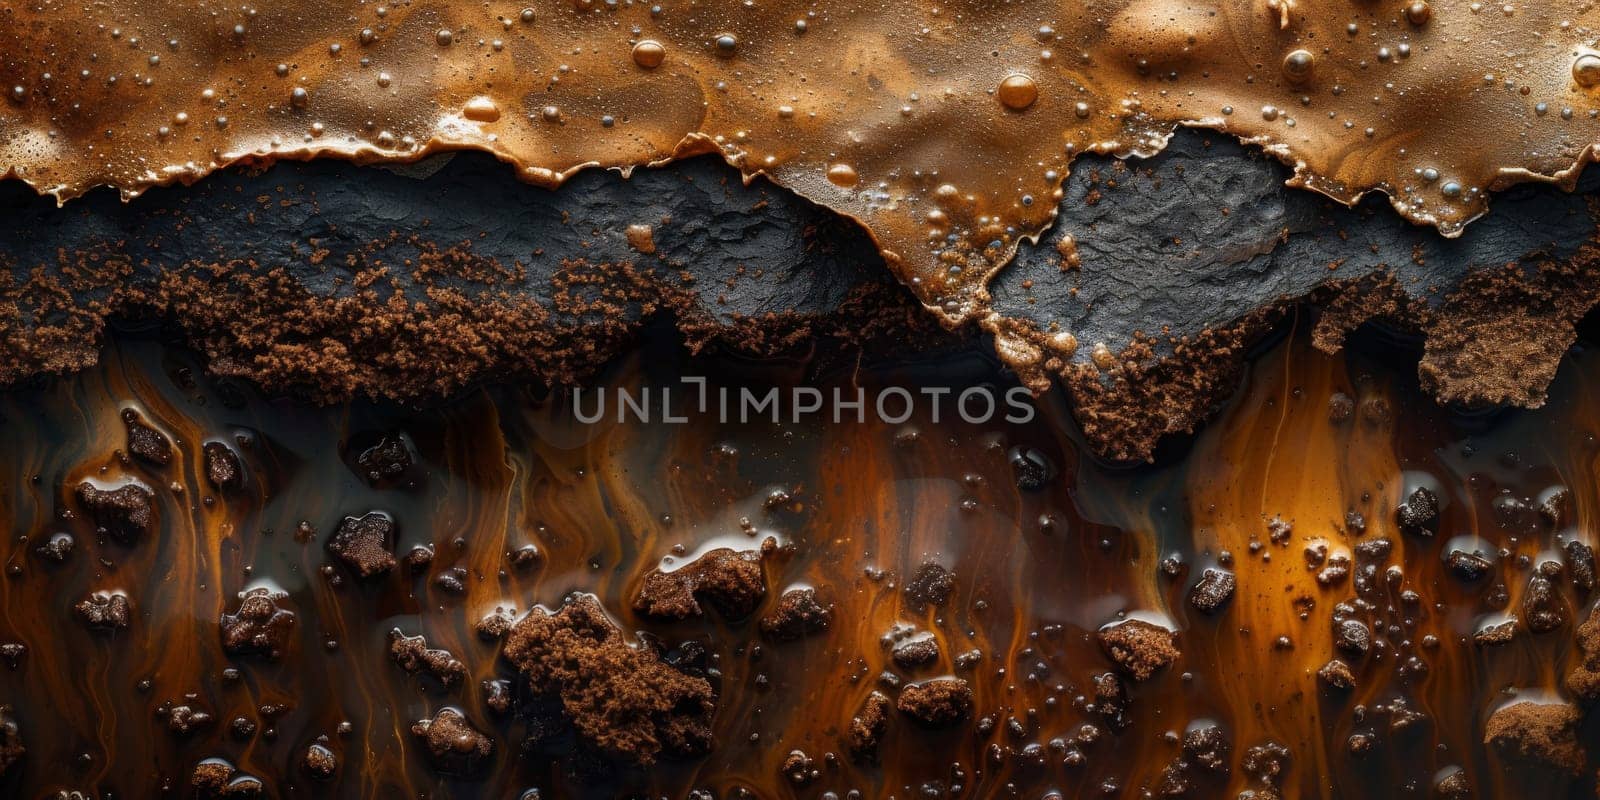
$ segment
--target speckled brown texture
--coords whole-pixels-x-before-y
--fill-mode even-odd
[[[810,635],[825,632],[831,623],[833,615],[833,605],[820,599],[816,589],[806,587],[787,590],[779,597],[776,607],[762,617],[758,624],[763,635],[776,642],[792,641]]]
[[[469,674],[467,667],[449,651],[441,648],[430,648],[426,639],[423,635],[407,636],[397,628],[390,632],[390,654],[395,663],[410,674],[425,672],[439,681],[444,687],[452,687],[460,684]]]
[[[972,713],[973,699],[971,688],[965,680],[957,678],[940,678],[907,685],[903,688],[896,702],[896,708],[903,714],[925,727],[936,728],[951,726],[967,718]]]
[[[1514,702],[1495,711],[1486,722],[1484,742],[1492,745],[1507,758],[1544,768],[1555,769],[1577,774],[1586,762],[1584,748],[1577,738],[1577,728],[1583,714],[1576,707],[1563,703]]]
[[[1600,299],[1600,273],[1595,269],[1600,249],[1590,244],[1571,262],[1546,262],[1532,269],[1512,265],[1471,275],[1449,296],[1426,327],[1425,351],[1418,370],[1424,387],[1442,401],[1474,406],[1505,404],[1531,408],[1543,405],[1546,390],[1564,353],[1575,339],[1575,325]]]
[[[874,691],[866,698],[858,712],[850,720],[846,730],[846,744],[852,759],[858,763],[873,763],[877,761],[879,746],[888,726],[889,712],[893,704],[887,696],[880,692]]]
[[[630,645],[593,596],[580,595],[552,614],[536,607],[514,625],[507,634],[502,656],[521,672],[531,692],[556,699],[567,720],[586,743],[606,753],[647,767],[663,756],[680,757],[704,754],[711,746],[710,720],[716,708],[712,687],[706,680],[674,670],[651,651]]]
[[[494,750],[494,741],[484,734],[457,709],[446,707],[429,719],[418,720],[411,728],[412,733],[422,740],[429,754],[442,771],[449,773],[464,774],[475,771]]]
[[[726,617],[738,620],[751,614],[765,597],[766,589],[761,553],[754,551],[736,551],[725,547],[707,552],[688,564],[669,572],[657,570],[647,575],[634,603],[635,610],[644,615],[657,618],[684,619],[703,615],[702,600]]]
[[[134,543],[151,531],[155,520],[154,494],[146,485],[135,481],[109,490],[86,481],[79,484],[75,490],[76,499],[94,521],[98,530],[126,544]]]
[[[1600,700],[1600,604],[1590,608],[1587,619],[1577,628],[1577,644],[1575,661],[1565,679],[1565,684],[1569,691],[1585,702],[1592,703]]]
[[[1158,671],[1176,661],[1182,655],[1176,645],[1177,635],[1172,631],[1138,619],[1131,619],[1104,628],[1099,632],[1098,637],[1101,647],[1112,660],[1136,681],[1148,680]]]
[[[320,290],[309,288],[307,274],[245,261],[176,263],[163,268],[155,284],[132,281],[133,266],[115,251],[61,253],[50,270],[36,269],[22,283],[0,270],[0,383],[12,383],[36,375],[77,371],[96,362],[99,343],[111,318],[169,321],[187,343],[206,355],[213,373],[252,380],[268,389],[322,402],[339,402],[361,396],[424,400],[444,398],[487,376],[530,378],[549,385],[573,385],[590,377],[633,342],[648,321],[662,316],[673,320],[691,351],[719,343],[756,356],[794,354],[821,342],[896,349],[948,338],[938,324],[888,279],[855,287],[831,314],[773,312],[760,317],[712,318],[681,278],[632,264],[565,260],[550,282],[551,303],[544,306],[521,289],[525,268],[474,253],[470,242],[444,247],[423,237],[396,233],[387,239],[365,243],[339,263],[323,263],[324,254],[308,253]],[[388,256],[394,246],[418,253],[395,264]],[[414,285],[409,292],[394,275],[402,270]]]
[[[724,347],[752,355],[777,356],[828,350],[827,345],[909,352],[956,341],[902,289],[887,282],[860,285],[830,314],[775,312],[718,319],[705,311],[708,290],[649,266],[566,259],[552,279],[548,305],[518,289],[525,268],[476,253],[469,242],[451,246],[397,233],[386,240],[366,243],[334,265],[308,254],[326,287],[313,291],[300,273],[245,261],[177,263],[163,269],[154,285],[130,280],[134,267],[115,251],[63,252],[51,269],[34,269],[24,282],[0,271],[0,382],[81,369],[93,363],[110,319],[162,320],[208,358],[211,371],[326,403],[364,395],[418,401],[447,397],[490,375],[571,386],[585,381],[633,344],[649,319],[670,319],[689,348]],[[1360,324],[1377,318],[1419,335],[1425,347],[1419,370],[1424,386],[1442,400],[1470,405],[1538,405],[1581,316],[1600,298],[1594,266],[1600,249],[1591,243],[1574,258],[1477,272],[1437,304],[1415,299],[1385,273],[1326,284],[1303,298],[1285,298],[1195,335],[1175,338],[1150,330],[1102,360],[1049,358],[1027,380],[1037,388],[1049,387],[1048,373],[1064,384],[1087,439],[1101,457],[1121,461],[1148,460],[1161,438],[1192,431],[1234,392],[1249,350],[1299,307],[1315,310],[1314,343],[1331,352]],[[416,256],[396,261],[385,256],[396,244],[416,249]],[[1016,320],[1009,328],[1025,339],[1044,338]],[[414,287],[408,292],[396,278],[403,273]]]
[[[242,593],[236,610],[221,615],[220,627],[225,651],[234,655],[256,654],[274,660],[281,658],[289,644],[295,620],[295,614],[279,604],[287,598],[287,593],[273,591],[265,587],[257,587]]]
[[[361,578],[368,578],[387,573],[395,567],[397,562],[392,552],[395,539],[395,522],[386,514],[374,511],[358,517],[345,517],[326,545],[327,550],[344,563]]]

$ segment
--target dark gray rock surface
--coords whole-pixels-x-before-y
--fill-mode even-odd
[[[105,190],[59,208],[17,182],[0,183],[0,356],[5,380],[84,366],[109,320],[159,318],[207,355],[217,371],[294,388],[314,383],[327,401],[356,393],[442,395],[478,378],[520,373],[553,382],[580,378],[655,320],[670,317],[696,346],[719,337],[750,352],[769,353],[811,337],[900,336],[926,344],[947,341],[891,276],[862,228],[761,179],[745,186],[736,171],[708,157],[632,174],[587,170],[553,192],[517,182],[508,168],[481,154],[463,153],[410,165],[373,168],[327,160],[216,174],[193,186],[156,189],[126,204]],[[1596,214],[1585,194],[1600,185],[1591,175],[1576,194],[1527,185],[1496,196],[1490,213],[1453,241],[1404,222],[1378,196],[1352,210],[1286,185],[1286,167],[1223,136],[1186,129],[1155,158],[1131,161],[1086,156],[1067,179],[1060,217],[1037,245],[1026,245],[991,284],[994,310],[1034,331],[1070,330],[1081,345],[1103,343],[1120,352],[1141,332],[1154,338],[1139,371],[1097,375],[1086,346],[1045,366],[1069,385],[1096,446],[1126,437],[1122,455],[1146,453],[1160,435],[1193,427],[1215,405],[1243,357],[1238,335],[1222,356],[1203,358],[1172,344],[1236,326],[1256,312],[1302,299],[1320,286],[1379,274],[1406,297],[1387,311],[1431,319],[1471,275],[1573,262],[1596,235]],[[1527,320],[1504,316],[1494,334],[1546,337],[1540,370],[1486,363],[1459,320],[1481,312],[1463,305],[1449,345],[1430,345],[1422,367],[1448,379],[1486,370],[1528,375],[1522,383],[1548,381],[1572,323],[1592,305],[1600,287],[1586,266],[1527,288],[1515,273],[1498,277],[1495,312],[1526,304]],[[1444,388],[1440,396],[1540,399],[1543,386],[1494,386],[1476,394]],[[1164,387],[1187,369],[1215,377],[1179,391]],[[1064,234],[1074,239],[1081,266],[1065,270],[1058,242]],[[1376,312],[1345,313],[1352,325]],[[330,363],[306,353],[337,353]]]
[[[991,284],[994,306],[1001,314],[1073,331],[1081,343],[1105,342],[1116,351],[1126,344],[1134,330],[1188,337],[1283,298],[1298,298],[1331,278],[1347,280],[1381,270],[1390,272],[1408,293],[1434,303],[1471,271],[1537,256],[1569,257],[1594,234],[1596,219],[1584,196],[1525,184],[1494,198],[1491,213],[1471,224],[1460,238],[1446,239],[1432,229],[1409,224],[1392,211],[1386,198],[1374,195],[1352,210],[1312,192],[1285,187],[1290,171],[1280,163],[1225,136],[1182,129],[1160,155],[1116,168],[1109,158],[1083,158],[1067,181],[1059,219],[1036,245],[1026,245]],[[1056,243],[1064,233],[1074,238],[1082,269],[1064,272]],[[1579,191],[1592,191],[1600,177],[1591,174]]]
[[[0,250],[14,275],[57,264],[59,252],[119,251],[135,265],[132,283],[184,264],[249,260],[262,267],[285,266],[310,292],[333,297],[352,288],[334,283],[346,258],[402,231],[443,247],[468,242],[475,254],[528,268],[521,292],[543,305],[552,302],[551,278],[564,260],[580,259],[597,264],[636,262],[690,270],[700,285],[738,285],[738,291],[714,292],[704,308],[722,320],[774,311],[819,312],[833,310],[859,283],[891,281],[872,243],[860,227],[765,181],[745,187],[737,172],[714,159],[700,158],[658,169],[638,169],[629,180],[612,171],[585,170],[554,193],[517,182],[512,170],[486,156],[463,152],[397,168],[367,168],[336,161],[285,162],[257,175],[228,170],[189,187],[157,188],[127,204],[105,189],[60,208],[16,181],[0,183]],[[627,230],[630,225],[650,225],[656,253],[649,257],[629,245]],[[419,255],[414,245],[400,240],[379,248],[391,264]],[[422,299],[407,275],[396,273],[412,299]]]

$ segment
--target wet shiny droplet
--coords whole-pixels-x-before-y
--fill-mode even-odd
[[[1294,83],[1302,83],[1310,79],[1314,65],[1314,57],[1310,51],[1303,49],[1298,49],[1289,53],[1284,59],[1282,67],[1285,78]]]
[[[716,49],[719,54],[726,56],[731,55],[737,50],[738,44],[737,38],[731,34],[724,33],[716,37],[715,42]]]
[[[1410,23],[1417,26],[1421,26],[1427,24],[1431,18],[1431,8],[1428,3],[1419,0],[1408,5],[1405,10],[1405,16]]]
[[[441,29],[436,34],[436,42],[441,46],[449,46],[453,41],[453,33],[447,29]]]
[[[838,186],[847,188],[852,187],[858,182],[859,177],[855,168],[846,164],[834,164],[827,170],[827,177],[830,182]]]
[[[1587,88],[1600,85],[1600,54],[1586,53],[1575,59],[1572,68],[1573,79],[1580,85]]]
[[[996,91],[997,99],[1007,108],[1016,111],[1021,111],[1031,106],[1038,99],[1038,90],[1037,85],[1031,77],[1019,73],[1015,73],[1008,76],[1001,81]]]
[[[632,49],[632,58],[638,66],[647,69],[654,69],[663,63],[665,55],[665,48],[660,43],[653,40],[643,40],[634,45]]]

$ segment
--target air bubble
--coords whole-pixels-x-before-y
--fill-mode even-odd
[[[1600,56],[1593,53],[1585,53],[1574,60],[1572,68],[1572,74],[1575,81],[1581,86],[1588,88],[1600,85]]]
[[[1291,52],[1284,58],[1282,67],[1285,77],[1293,83],[1302,83],[1310,79],[1314,64],[1314,57],[1310,51],[1303,49],[1298,49]]]
[[[639,67],[647,69],[655,69],[663,63],[665,55],[665,47],[655,40],[643,40],[634,45],[632,49],[632,59]]]
[[[1018,73],[1014,73],[1005,77],[1000,83],[996,91],[997,98],[1006,108],[1016,111],[1020,111],[1030,107],[1038,98],[1038,89],[1036,83],[1031,77]]]
[[[848,164],[838,163],[829,167],[826,174],[829,181],[837,186],[848,188],[855,186],[859,179],[856,169]]]

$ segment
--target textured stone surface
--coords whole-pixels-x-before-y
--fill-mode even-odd
[[[1539,254],[1570,258],[1594,233],[1596,221],[1583,196],[1540,187],[1516,188],[1495,199],[1493,211],[1471,225],[1458,239],[1445,239],[1434,230],[1406,223],[1376,196],[1352,210],[1316,194],[1284,187],[1290,172],[1279,163],[1226,137],[1201,131],[1178,133],[1164,152],[1147,160],[1085,159],[1068,179],[1060,217],[1037,245],[1026,246],[990,286],[997,312],[1072,331],[1084,348],[1099,341],[1121,350],[1136,329],[1154,335],[1192,336],[1282,298],[1302,296],[1329,279],[1352,280],[1380,270],[1392,274],[1409,295],[1436,301],[1468,272]],[[1064,233],[1074,238],[1082,268],[1063,272],[1056,243]]]
[[[505,166],[478,154],[459,154],[399,167],[358,167],[340,162],[285,163],[258,174],[224,172],[191,186],[155,190],[125,205],[104,191],[59,208],[14,181],[0,185],[0,378],[11,380],[91,364],[108,320],[159,320],[207,355],[216,371],[333,401],[361,393],[414,397],[445,395],[479,378],[517,374],[553,383],[580,381],[657,319],[670,319],[692,348],[715,342],[760,355],[796,351],[819,339],[925,345],[946,342],[935,323],[892,278],[861,227],[758,179],[746,187],[734,170],[709,157],[622,175],[597,169],[582,173],[554,192],[518,183]],[[1091,443],[1109,458],[1143,459],[1166,434],[1190,430],[1231,391],[1245,355],[1295,301],[1320,307],[1317,345],[1335,350],[1354,326],[1377,316],[1420,336],[1423,384],[1446,401],[1538,405],[1576,323],[1600,295],[1592,263],[1596,216],[1586,195],[1535,186],[1512,189],[1457,240],[1405,223],[1378,199],[1352,210],[1284,184],[1287,168],[1222,136],[1183,130],[1163,153],[1149,160],[1082,159],[1068,179],[1059,221],[990,282],[997,316],[986,326],[1022,343],[1024,359],[1005,358],[1036,389],[1064,381]],[[1076,349],[1042,345],[1063,330],[1076,337]]]

